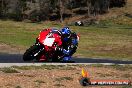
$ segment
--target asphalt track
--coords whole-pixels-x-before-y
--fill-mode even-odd
[[[74,56],[72,60],[76,62],[74,63],[91,63],[95,64],[99,63],[103,64],[107,63],[114,64],[132,64],[132,61],[126,61],[116,60],[104,59],[100,59],[86,58],[74,58]],[[0,64],[3,63],[25,63],[22,59],[22,54],[10,54],[0,53]],[[39,62],[42,63],[50,63],[48,62]],[[34,62],[27,62],[30,63],[36,63]]]

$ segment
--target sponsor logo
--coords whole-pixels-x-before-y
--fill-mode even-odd
[[[83,69],[82,70],[81,74],[82,72],[82,74],[80,78],[79,77],[79,81],[82,86],[95,85],[131,85],[131,81],[129,80],[122,80],[124,79],[121,80],[117,79],[119,80],[113,79],[90,79],[89,73],[87,72]]]

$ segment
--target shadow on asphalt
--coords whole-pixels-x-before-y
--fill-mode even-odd
[[[132,61],[127,61],[113,60],[103,59],[99,59],[85,58],[74,58],[74,56],[72,60],[76,62],[74,63],[107,63],[120,64],[132,64]],[[22,59],[22,54],[6,54],[2,53],[1,55],[0,53],[0,63],[25,63]],[[31,63],[33,63],[32,61]],[[40,63],[42,63],[41,61]],[[45,63],[47,63],[46,61]]]

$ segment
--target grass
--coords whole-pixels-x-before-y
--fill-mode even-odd
[[[103,67],[105,65],[101,64],[91,64],[91,66],[96,67]]]
[[[125,74],[121,76],[125,77],[123,78],[128,78],[132,76],[129,74]]]
[[[10,67],[6,67],[4,68],[0,68],[0,72],[1,71],[5,73],[18,73],[20,72],[15,69]]]
[[[45,69],[45,67],[43,66],[36,66],[33,65],[29,66],[12,66],[13,68],[21,70],[32,70],[41,69]],[[49,65],[49,67],[50,67],[50,66]]]
[[[89,66],[92,67],[101,67],[99,68],[103,67],[107,68],[110,69],[108,68],[113,68],[120,71],[124,71],[131,70],[132,68],[132,66],[130,65],[121,65],[115,64],[107,66],[108,65],[98,64],[93,64]],[[127,75],[127,74],[126,73],[126,75]]]
[[[36,88],[40,88],[41,84],[46,83],[44,81],[40,80],[35,80],[34,82],[38,84],[34,87]]]
[[[40,80],[35,80],[34,82],[41,83],[39,84],[44,83],[46,83],[44,81]]]
[[[56,84],[53,86],[61,87],[65,85],[62,84]]]
[[[118,87],[121,88],[131,88],[131,85],[126,85],[128,86]]]
[[[33,78],[35,76],[33,75],[21,74],[22,75],[18,75],[21,76]]]
[[[128,29],[122,29],[124,28],[120,29],[115,27],[102,28],[92,27],[75,28],[74,26],[75,32],[76,30],[79,34],[80,32],[81,38],[79,44],[79,48],[76,54],[79,55],[91,58],[109,58],[127,60],[129,59],[130,61],[132,58],[132,53],[131,55],[132,49],[132,37],[131,33],[132,35],[132,30]]]
[[[75,55],[76,56],[80,57],[97,58],[102,58],[126,60],[132,60],[132,30],[128,28],[132,28],[132,25],[128,25],[124,24],[120,25],[115,25],[111,23],[110,24],[108,20],[109,25],[105,25],[102,23],[100,23],[104,25],[95,25],[86,27],[82,27],[70,26],[71,29],[79,34],[80,34],[79,48],[78,49]],[[60,28],[61,26],[60,24],[56,24],[51,22],[43,23],[27,23],[23,22],[5,21],[1,21],[0,19],[0,43],[4,43],[8,45],[10,45],[14,47],[21,48],[25,50],[30,46],[35,43],[35,40],[41,30],[45,28],[54,27]]]
[[[45,65],[37,66],[31,65],[33,66],[11,66],[15,69],[24,70],[33,70],[42,69],[51,70],[55,69],[64,70],[75,70],[76,68],[71,66],[63,65]]]
[[[21,86],[17,86],[14,88],[23,88]]]
[[[0,71],[3,71],[3,69],[5,70],[9,70],[7,69],[12,70],[14,71],[15,69],[16,71],[19,70],[33,70],[42,69],[51,70],[55,69],[64,70],[76,70],[76,66],[77,67],[83,68],[84,66],[89,67],[95,67],[102,68],[102,67],[106,68],[110,69],[108,68],[113,68],[120,71],[124,71],[131,70],[132,68],[132,66],[130,65],[119,65],[115,64],[111,65],[106,66],[108,65],[98,64],[94,64],[90,65],[48,65],[34,66],[35,65],[31,66],[13,66],[9,68],[2,68],[1,67]]]
[[[130,65],[122,65],[124,66],[118,65],[112,65],[108,67],[112,67],[117,70],[122,71],[131,70],[132,68],[132,66]]]
[[[69,77],[59,77],[61,78],[56,78],[55,81],[59,81],[66,80],[71,80],[72,82],[73,78]]]

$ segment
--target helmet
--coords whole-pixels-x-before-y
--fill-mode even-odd
[[[70,37],[71,33],[70,29],[68,28],[70,27],[65,27],[61,29],[62,36],[63,35],[67,37]]]
[[[65,42],[66,40],[67,42],[68,38],[70,38],[71,34],[71,32],[69,28],[70,27],[65,27],[60,30],[62,34],[62,36]]]

